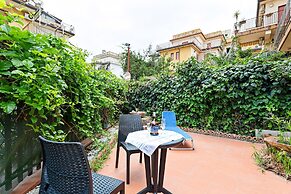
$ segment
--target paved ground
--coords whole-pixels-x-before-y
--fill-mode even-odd
[[[271,172],[262,173],[252,158],[252,154],[254,150],[253,146],[259,148],[263,145],[249,143],[240,141],[203,135],[191,134],[195,142],[195,151],[168,151],[165,176],[164,186],[174,194],[291,194],[291,183]],[[131,161],[131,183],[126,186],[126,194],[135,194],[146,186],[145,182],[144,163],[139,165],[138,158],[138,154],[133,154]],[[121,149],[120,155],[119,168],[115,169],[114,165],[115,159],[115,148],[103,168],[99,173],[125,180],[125,152]]]

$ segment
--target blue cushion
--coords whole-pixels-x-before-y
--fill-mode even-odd
[[[192,140],[192,137],[187,133],[176,125],[176,116],[174,112],[170,111],[163,111],[162,114],[162,120],[164,120],[165,124],[165,130],[169,130],[174,131],[182,135],[183,135],[183,137],[187,140]]]
[[[192,140],[192,137],[186,132],[180,128],[178,127],[169,127],[167,128],[166,126],[165,130],[168,130],[176,132],[180,134],[187,140]]]

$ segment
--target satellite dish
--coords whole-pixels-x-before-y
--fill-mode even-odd
[[[130,72],[126,71],[128,72],[125,72],[123,76],[125,80],[130,80],[131,79],[131,75]]]

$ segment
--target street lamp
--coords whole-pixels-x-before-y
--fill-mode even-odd
[[[129,43],[125,43],[125,45],[128,49],[127,58],[127,71],[130,72],[130,44]]]
[[[127,53],[127,72],[125,74],[125,78],[126,80],[130,80],[131,79],[130,70],[130,44],[128,43],[123,44],[126,46],[128,50]]]

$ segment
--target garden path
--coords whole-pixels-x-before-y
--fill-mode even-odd
[[[264,194],[291,194],[291,182],[268,171],[262,172],[253,159],[252,156],[255,147],[258,149],[262,147],[262,144],[256,144],[230,139],[190,133],[194,140],[195,147],[195,151],[168,151],[164,184],[165,188],[175,194]],[[131,160],[131,183],[126,186],[126,194],[134,194],[144,188],[146,183],[145,180],[144,163],[139,165],[138,158],[138,154],[133,154]],[[104,165],[104,168],[99,171],[99,173],[125,180],[125,152],[121,149],[120,155],[119,168],[115,170],[115,148]]]

